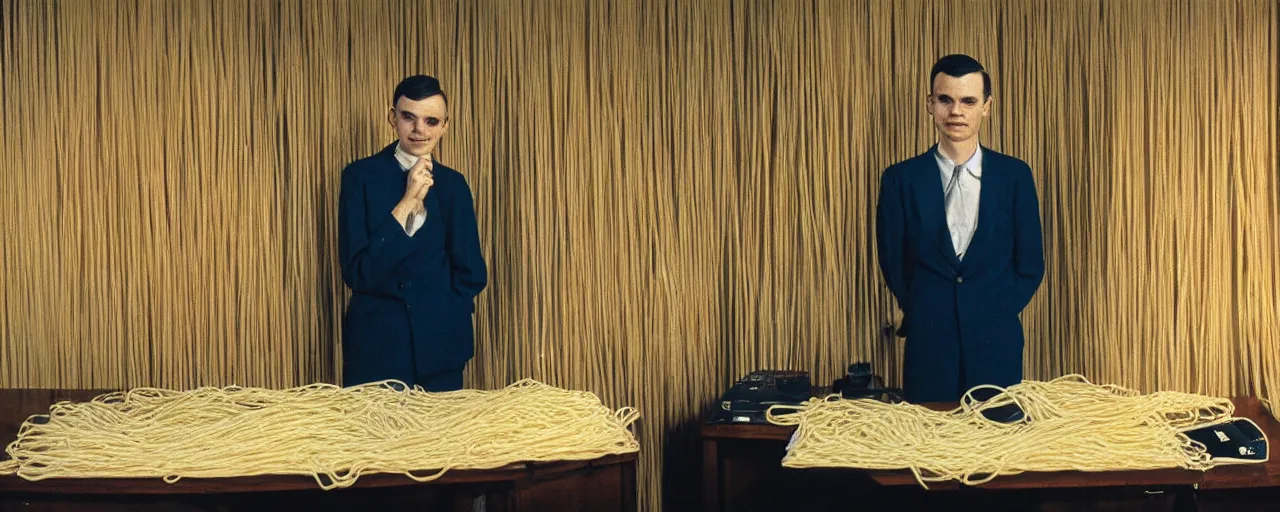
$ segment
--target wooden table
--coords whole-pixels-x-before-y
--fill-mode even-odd
[[[492,470],[453,470],[433,482],[418,483],[402,475],[386,474],[364,475],[351,488],[323,491],[311,476],[284,475],[226,478],[186,478],[170,485],[157,478],[85,479],[60,478],[33,482],[14,476],[0,476],[0,511],[13,510],[428,510],[471,511],[475,500],[483,497],[486,511],[636,511],[636,453],[590,460],[516,464]],[[61,400],[86,401],[104,391],[56,390],[0,390],[0,443],[8,445],[27,416],[47,412],[50,405]],[[0,454],[0,460],[7,460],[7,454]]]
[[[925,508],[952,505],[971,498],[989,498],[1003,502],[1014,495],[1039,504],[1072,497],[1080,501],[1112,501],[1125,496],[1139,496],[1144,501],[1167,500],[1174,509],[1213,509],[1220,501],[1227,511],[1242,503],[1249,510],[1280,510],[1280,457],[1275,453],[1280,437],[1280,424],[1264,410],[1256,397],[1233,398],[1237,416],[1252,418],[1264,431],[1272,443],[1269,463],[1217,467],[1207,472],[1175,469],[1144,471],[1026,473],[1001,477],[975,488],[955,482],[930,483],[927,491],[923,491],[910,471],[870,471],[846,469],[783,469],[779,463],[795,427],[752,424],[703,424],[700,431],[703,451],[703,502],[705,511],[760,509],[794,506],[817,508],[879,503],[896,508],[908,503]],[[944,410],[953,408],[955,404],[927,404],[931,409]]]

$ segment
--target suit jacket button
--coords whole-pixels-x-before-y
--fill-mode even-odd
[[[963,278],[962,276],[958,276],[956,280],[957,283],[963,283]]]

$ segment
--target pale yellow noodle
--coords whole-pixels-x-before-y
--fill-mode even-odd
[[[639,445],[629,428],[640,416],[633,407],[610,411],[593,393],[565,390],[527,379],[495,391],[469,390],[433,394],[392,380],[345,388],[320,384],[282,390],[255,388],[201,388],[184,392],[149,387],[103,395],[84,403],[62,402],[52,406],[48,415],[35,415],[22,425],[17,439],[5,449],[11,460],[0,471],[34,481],[50,478],[162,478],[171,483],[183,478],[207,478],[277,474],[312,475],[323,489],[348,487],[366,473],[400,473],[418,481],[430,481],[456,469],[491,469],[522,462],[596,459],[603,456],[638,452]]]

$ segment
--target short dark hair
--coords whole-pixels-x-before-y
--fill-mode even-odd
[[[440,95],[447,105],[447,97],[441,87],[438,79],[434,77],[425,75],[415,75],[403,79],[396,87],[393,94],[392,105],[394,107],[400,97],[406,97],[411,100],[418,101],[438,95]]]
[[[937,75],[941,73],[958,78],[971,73],[980,72],[983,78],[984,90],[984,99],[992,96],[992,88],[990,76],[976,59],[964,54],[952,54],[940,58],[934,65],[931,70],[929,87],[931,92]]]

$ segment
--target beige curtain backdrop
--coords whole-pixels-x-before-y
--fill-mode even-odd
[[[0,387],[289,386],[337,379],[344,290],[336,257],[336,205],[342,166],[393,140],[384,118],[392,87],[407,73],[437,74],[450,94],[453,123],[438,156],[465,174],[473,187],[492,283],[477,302],[477,356],[467,371],[468,384],[492,389],[526,377],[599,394],[609,406],[636,405],[642,412],[641,500],[647,510],[688,503],[697,477],[695,430],[704,410],[735,378],[757,368],[805,369],[826,384],[855,359],[873,360],[877,371],[900,383],[901,342],[883,333],[897,314],[874,260],[874,213],[879,174],[888,164],[924,151],[935,138],[923,106],[929,65],[940,55],[963,51],[983,61],[994,75],[995,105],[981,141],[1031,164],[1041,198],[1047,269],[1045,283],[1025,313],[1027,378],[1052,378],[1069,372],[1140,389],[1280,397],[1280,154],[1277,149],[1280,4],[1274,0],[742,1],[171,1],[5,1],[1,5],[0,266]]]

